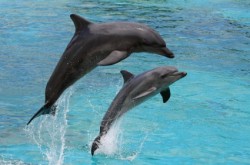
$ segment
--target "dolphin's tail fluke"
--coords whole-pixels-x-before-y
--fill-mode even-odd
[[[92,157],[93,156],[95,151],[96,151],[97,148],[98,150],[100,143],[101,135],[98,135],[95,139],[93,143],[92,142],[91,153]]]
[[[41,115],[50,114],[55,115],[56,107],[57,106],[53,105],[49,107],[48,108],[46,103],[45,105],[40,108],[33,116],[29,121],[27,124],[28,125],[29,125],[31,121],[35,118],[40,116]]]

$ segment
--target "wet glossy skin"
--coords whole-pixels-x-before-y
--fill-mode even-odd
[[[92,145],[91,151],[92,155],[93,155],[98,146],[100,142],[101,137],[106,134],[114,122],[125,113],[129,110],[145,101],[150,98],[163,91],[169,90],[170,91],[169,86],[178,80],[186,76],[187,73],[183,72],[178,72],[177,68],[171,67],[160,67],[143,73],[127,81],[119,92],[114,99],[105,115],[104,115],[103,119],[101,123],[100,130],[99,134],[95,140]],[[168,100],[170,96],[170,92],[168,98]]]
[[[99,62],[109,55],[113,50],[125,51],[129,54],[136,52],[150,52],[162,55],[168,57],[173,58],[174,56],[172,52],[167,49],[164,41],[157,32],[144,25],[136,23],[119,22],[110,23],[96,24],[92,23],[80,30],[81,31],[76,32],[66,49],[56,67],[47,84],[46,91],[46,97],[45,99],[48,107],[54,104],[66,88],[67,88],[83,76],[95,68]]]
[[[106,65],[111,65],[121,61],[126,58],[132,53],[137,52],[149,52],[172,58],[174,57],[173,53],[166,47],[166,44],[159,34],[152,29],[142,24],[124,22],[102,23],[98,24],[92,23],[77,15],[72,14],[71,17],[75,25],[76,31],[53,72],[47,84],[45,92],[45,104],[30,120],[28,124],[35,118],[41,115],[46,114],[55,113],[56,108],[54,105],[55,103],[64,91],[82,77],[99,65],[105,66]],[[104,61],[107,58],[108,56],[108,60]]]

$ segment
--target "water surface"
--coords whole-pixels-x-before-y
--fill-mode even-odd
[[[122,1],[109,0],[95,1],[82,1],[78,0],[70,1],[13,1],[1,0],[0,5],[1,10],[0,33],[0,157],[0,164],[124,164],[249,164],[250,160],[250,90],[250,2],[241,0],[191,0],[182,0],[177,2],[172,0],[142,0],[134,1],[130,0]],[[59,110],[56,117],[45,116],[38,118],[27,128],[26,124],[31,116],[43,105],[45,86],[57,62],[74,33],[74,26],[68,15],[72,13],[76,13],[93,22],[132,21],[143,23],[155,29],[162,35],[168,46],[177,56],[173,59],[167,59],[163,57],[145,53],[133,54],[127,59],[113,66],[99,67],[76,83],[73,87],[66,91],[59,101]],[[115,144],[110,146],[109,151],[105,150],[106,154],[98,154],[92,157],[90,153],[90,145],[98,133],[101,120],[116,94],[122,86],[123,81],[119,71],[125,69],[135,74],[164,65],[176,66],[180,70],[188,72],[188,76],[171,86],[172,96],[167,104],[163,104],[160,95],[156,96],[127,113],[117,125],[113,132],[118,136]],[[108,154],[110,150],[116,154]]]

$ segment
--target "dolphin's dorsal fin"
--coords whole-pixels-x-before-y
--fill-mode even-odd
[[[71,14],[70,17],[74,23],[75,26],[75,30],[76,32],[81,30],[86,27],[90,24],[91,24],[93,23],[85,19],[80,16],[75,14]]]
[[[130,79],[134,78],[134,74],[131,73],[125,70],[121,70],[120,72],[122,75],[124,80],[124,84],[130,80]]]
[[[160,92],[161,95],[163,99],[163,103],[166,103],[169,99],[171,95],[170,89],[168,86],[168,88]]]

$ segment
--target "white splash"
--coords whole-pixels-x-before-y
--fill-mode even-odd
[[[64,160],[64,152],[66,148],[65,143],[65,136],[67,128],[67,114],[69,110],[69,99],[73,92],[72,88],[69,88],[62,96],[57,103],[57,111],[55,116],[45,115],[41,116],[35,120],[28,126],[25,129],[25,130],[32,141],[36,144],[43,156],[48,162],[49,165],[59,165],[63,164]]]
[[[6,155],[0,155],[0,165],[25,165],[25,163],[20,160],[17,160],[13,159],[12,155],[9,159],[5,160],[7,159],[4,159],[4,157]],[[8,156],[9,158],[9,155]]]
[[[122,118],[120,119],[114,123],[106,135],[101,138],[99,148],[95,151],[95,155],[100,154],[113,157],[117,159],[123,160],[127,160],[132,161],[137,158],[137,156],[141,153],[144,144],[147,139],[150,132],[145,132],[144,136],[138,141],[138,147],[135,147],[136,149],[132,151],[131,150],[127,150],[127,145],[132,145],[128,143],[123,139],[123,135],[124,135],[122,128]]]
[[[136,151],[131,154],[126,156],[122,155],[120,155],[120,159],[122,160],[126,160],[133,161],[138,155],[139,153],[140,155],[143,146],[148,136],[148,134],[147,134],[142,138],[144,139],[140,140],[140,144]]]
[[[110,155],[114,155],[114,154],[119,152],[120,145],[120,141],[121,142],[119,138],[122,132],[120,128],[120,126],[121,120],[118,120],[113,124],[107,134],[103,136],[100,140],[100,145],[98,149],[96,150],[95,154],[101,154]]]

